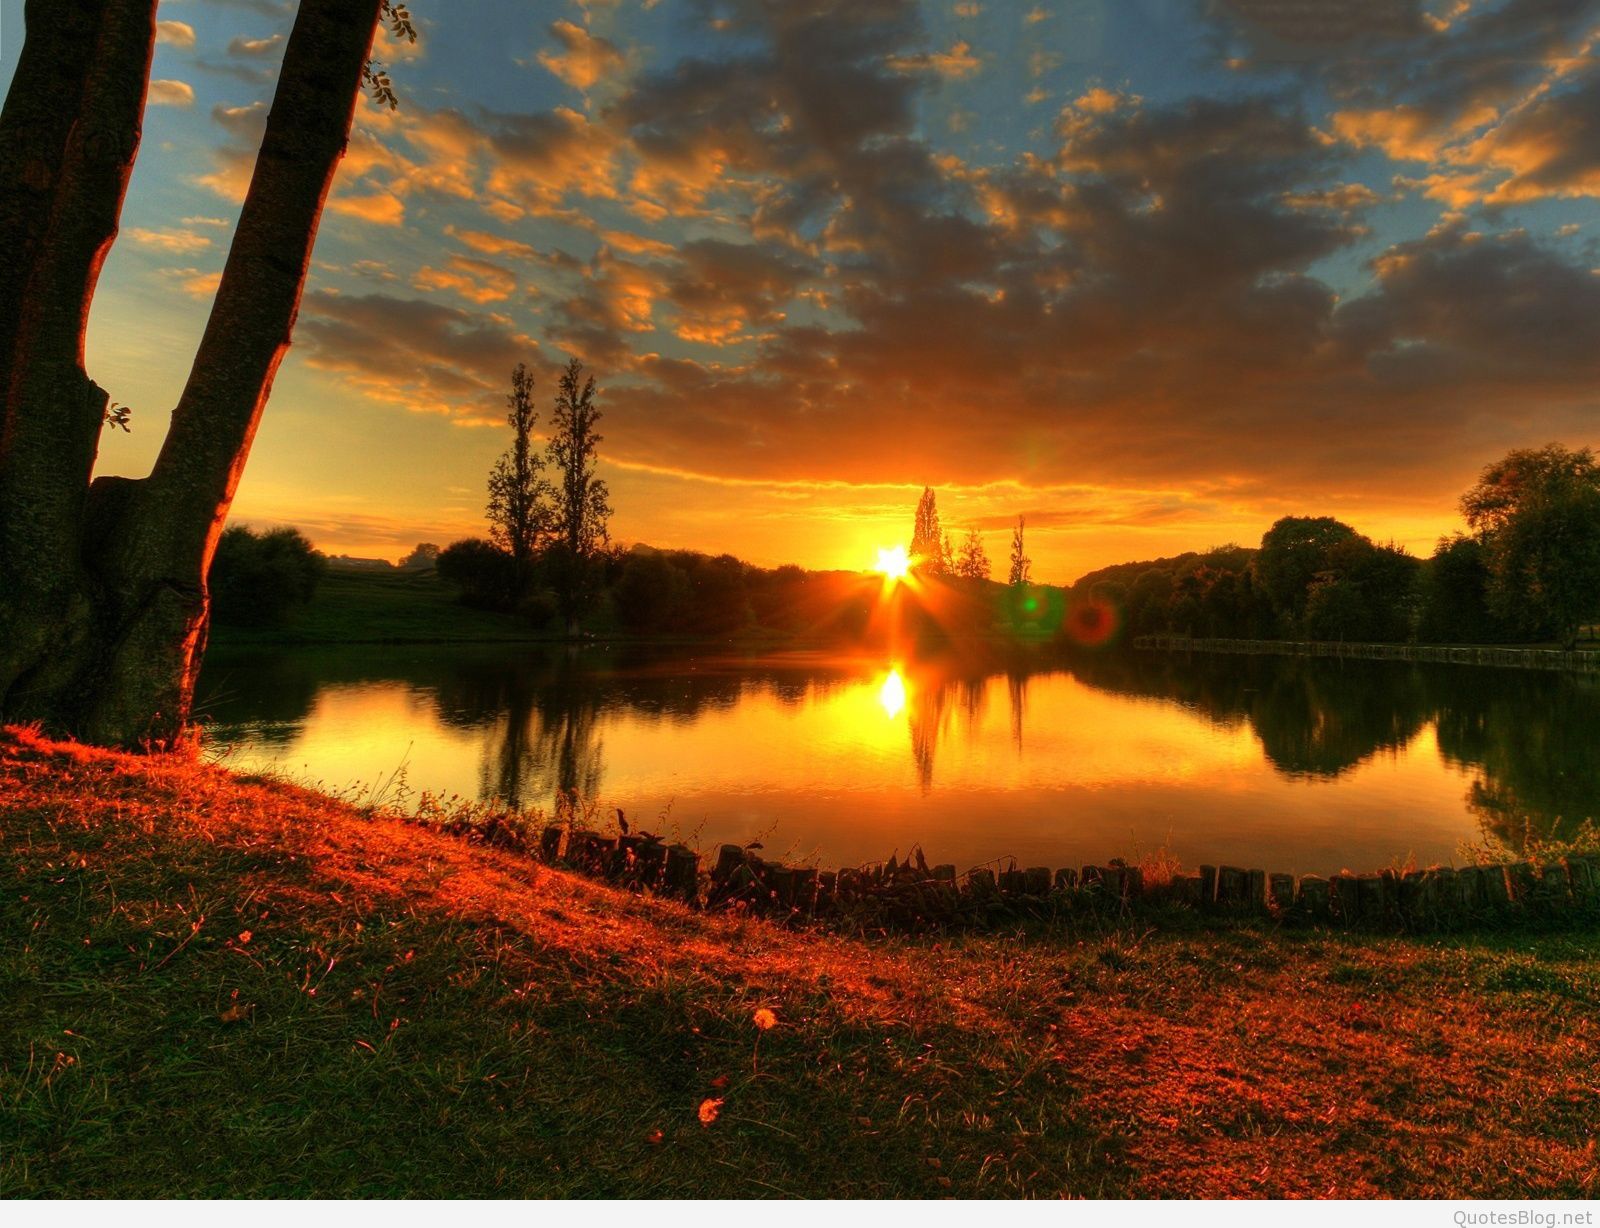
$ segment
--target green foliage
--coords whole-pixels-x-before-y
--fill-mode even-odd
[[[1334,547],[1359,537],[1354,529],[1330,517],[1285,517],[1276,522],[1265,534],[1253,564],[1259,583],[1287,632],[1296,634],[1302,622],[1313,581],[1330,566],[1330,553]]]
[[[439,577],[456,588],[465,604],[477,608],[509,612],[516,607],[518,595],[516,565],[511,555],[492,542],[470,537],[453,543],[440,552],[436,564]]]
[[[1523,635],[1533,638],[1553,637],[1570,644],[1582,623],[1600,613],[1600,466],[1588,448],[1573,451],[1553,443],[1541,449],[1514,450],[1484,470],[1477,484],[1461,498],[1462,511],[1484,548],[1488,574],[1487,596],[1490,612]]]
[[[249,626],[280,626],[294,609],[309,602],[326,571],[326,560],[297,529],[285,527],[257,533],[243,526],[232,526],[223,532],[211,565],[208,581],[212,619],[220,625]]]
[[[1494,643],[1508,638],[1508,628],[1491,613],[1488,600],[1489,572],[1486,549],[1478,538],[1457,534],[1440,540],[1431,559],[1424,566],[1420,588],[1421,618],[1418,635],[1422,641],[1437,643]]]

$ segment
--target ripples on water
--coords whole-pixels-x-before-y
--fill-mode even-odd
[[[1054,867],[1169,847],[1183,862],[1239,862],[1302,873],[1371,868],[1412,857],[1420,863],[1457,859],[1464,844],[1567,838],[1600,810],[1600,688],[1594,680],[1545,673],[1257,657],[1177,658],[1122,652],[1067,659],[1036,653],[993,659],[894,661],[806,654],[753,657],[690,656],[602,649],[392,647],[210,657],[198,701],[211,747],[240,767],[276,769],[335,788],[384,779],[403,762],[409,786],[547,808],[565,790],[625,808],[636,825],[700,843],[760,840],[769,853],[850,865],[922,844],[931,859],[971,865],[1003,856]]]

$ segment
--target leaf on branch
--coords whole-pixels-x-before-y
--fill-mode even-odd
[[[398,99],[389,76],[377,61],[369,61],[362,69],[362,87],[369,90],[374,100],[381,106],[386,105],[391,111],[398,110]]]
[[[396,3],[391,0],[385,0],[381,12],[382,19],[387,20],[392,36],[397,39],[404,39],[413,45],[417,40],[417,33],[413,23],[413,19],[406,5],[402,3]]]
[[[113,427],[119,427],[125,432],[130,432],[131,407],[114,402],[109,403],[104,413],[104,421]]]

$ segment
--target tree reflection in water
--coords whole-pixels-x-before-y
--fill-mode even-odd
[[[346,684],[403,682],[410,701],[449,728],[482,733],[479,792],[519,807],[550,806],[559,794],[600,795],[606,774],[604,736],[608,719],[625,715],[687,725],[709,710],[734,709],[745,696],[769,695],[788,708],[832,694],[837,688],[867,686],[885,720],[904,720],[917,782],[924,793],[935,788],[938,756],[958,725],[969,734],[983,714],[990,685],[1004,679],[1012,744],[1025,750],[1029,679],[1060,672],[1095,690],[1175,704],[1228,730],[1248,728],[1275,771],[1292,778],[1334,779],[1381,754],[1402,752],[1432,725],[1444,761],[1474,774],[1464,801],[1489,840],[1512,850],[1573,838],[1600,815],[1600,679],[1555,674],[1395,663],[1198,655],[1187,657],[1119,651],[1065,655],[1042,648],[975,652],[946,649],[887,669],[881,662],[815,657],[688,658],[638,650],[565,649],[389,649],[211,656],[201,681],[197,711],[214,727],[241,730],[264,745],[287,747],[324,690]]]

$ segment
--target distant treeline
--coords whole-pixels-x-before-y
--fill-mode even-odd
[[[591,633],[693,638],[762,635],[819,642],[862,644],[897,638],[920,643],[985,633],[1029,615],[1010,610],[1030,600],[1041,610],[1061,605],[1059,589],[1053,601],[1043,601],[1032,588],[1028,596],[989,581],[925,576],[915,583],[886,586],[883,576],[844,571],[810,571],[791,565],[764,569],[733,557],[637,545],[603,550],[596,559],[596,595],[586,626]],[[529,584],[517,586],[507,552],[483,539],[468,539],[448,545],[438,556],[438,575],[457,589],[465,603],[481,608],[520,614],[536,627],[558,631],[557,605],[536,560]]]
[[[1543,449],[1514,451],[1488,468],[1460,502],[1469,530],[1441,539],[1430,559],[1420,559],[1392,544],[1381,544],[1330,517],[1286,517],[1273,524],[1256,549],[1234,546],[1100,569],[1081,577],[1070,589],[1072,599],[1120,611],[1124,634],[1175,633],[1210,637],[1451,643],[1575,641],[1583,624],[1600,617],[1600,467],[1587,449],[1574,452],[1553,444]]]

